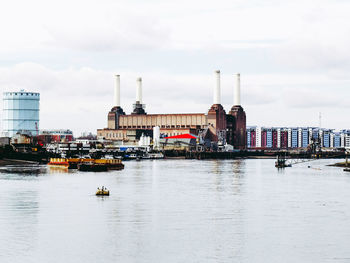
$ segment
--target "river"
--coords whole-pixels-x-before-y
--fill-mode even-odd
[[[337,160],[319,160],[279,170],[274,167],[274,160],[155,160],[125,162],[125,170],[96,173],[88,172],[66,172],[44,168],[39,172],[17,173],[1,169],[0,178],[0,262],[51,262],[251,262],[350,262],[350,173],[345,173],[341,168],[325,166]],[[106,186],[111,192],[110,197],[98,197],[94,195],[98,186]]]

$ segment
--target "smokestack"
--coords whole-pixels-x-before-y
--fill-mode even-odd
[[[120,107],[120,75],[115,75],[115,81],[114,98],[114,106]]]
[[[215,72],[216,80],[216,87],[214,89],[214,99],[213,104],[221,104],[220,97],[221,99],[220,88],[220,70],[216,70]]]
[[[239,106],[241,105],[240,96],[240,73],[237,73],[235,74],[236,78],[236,84],[234,88],[234,106]]]
[[[136,97],[136,103],[138,103],[142,104],[142,79],[143,78],[139,77],[136,82],[137,82]]]

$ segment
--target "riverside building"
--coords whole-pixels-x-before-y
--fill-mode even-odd
[[[3,92],[3,132],[4,136],[11,137],[17,133],[20,133],[30,135],[38,135],[39,131],[39,113],[40,95],[39,93],[24,91],[26,90],[22,90],[15,92]]]
[[[97,130],[97,136],[103,138],[115,141],[138,141],[142,134],[153,137],[153,128],[159,126],[161,135],[170,136],[185,134],[189,133],[197,136],[204,140],[224,145],[225,143],[233,145],[236,149],[246,149],[246,115],[244,110],[241,105],[240,96],[240,74],[235,74],[235,79],[233,105],[227,114],[221,103],[220,70],[214,71],[215,82],[213,98],[213,103],[207,113],[181,113],[159,114],[150,114],[146,112],[146,108],[142,96],[142,78],[136,79],[136,100],[133,106],[133,110],[130,114],[126,114],[121,106],[120,99],[120,75],[115,75],[114,106],[108,114],[107,128]]]
[[[321,147],[330,148],[350,148],[350,130],[343,130],[339,132],[335,132],[334,130],[330,129],[311,127],[266,127],[248,126],[246,131],[247,133],[247,148],[254,149],[282,149],[305,148],[314,141],[319,140]]]

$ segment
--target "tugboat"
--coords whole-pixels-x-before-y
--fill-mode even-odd
[[[97,196],[109,196],[109,189],[108,191],[103,185],[101,189],[99,188],[97,188],[96,195]]]
[[[290,167],[293,165],[286,163],[286,158],[279,155],[277,155],[277,160],[276,158],[275,167],[277,168],[281,168]]]

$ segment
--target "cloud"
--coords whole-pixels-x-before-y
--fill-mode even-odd
[[[211,105],[214,81],[212,73],[215,68],[222,69],[222,102],[227,110],[232,106],[234,81],[232,73],[241,71],[242,91],[242,102],[247,112],[249,124],[280,123],[299,123],[301,118],[311,118],[317,111],[328,111],[334,118],[328,123],[340,128],[342,116],[350,114],[346,100],[350,83],[349,68],[350,20],[347,13],[350,3],[345,1],[319,0],[316,6],[314,1],[264,1],[224,0],[217,2],[206,0],[199,1],[121,0],[52,1],[35,0],[31,1],[9,1],[0,8],[0,30],[2,37],[0,44],[0,91],[24,89],[41,92],[41,128],[70,128],[77,132],[106,127],[106,114],[112,106],[113,97],[114,73],[121,73],[122,95],[122,105],[127,112],[131,112],[131,106],[135,99],[135,79],[139,76],[143,77],[144,97],[148,112],[206,112]]]
[[[307,3],[297,17],[299,22],[294,28],[294,33],[273,51],[278,59],[278,62],[305,70],[331,70],[343,68],[349,68],[350,64],[349,60],[350,56],[348,50],[350,43],[350,21],[347,10],[350,8],[350,3],[343,1],[322,1],[317,7],[312,3]]]
[[[63,70],[52,69],[36,63],[21,63],[14,66],[0,68],[0,85],[3,91],[24,89],[41,93],[40,128],[70,128],[78,134],[86,130],[95,132],[97,128],[106,128],[106,115],[113,105],[114,71],[100,70],[88,67],[63,69]],[[295,117],[292,113],[296,110],[303,110],[305,115],[314,112],[333,110],[335,119],[339,115],[349,112],[344,94],[347,88],[336,87],[335,83],[339,84],[339,80],[328,79],[322,75],[314,75],[258,74],[242,74],[241,81],[242,104],[246,108],[249,124],[258,124],[263,120],[274,122],[276,126],[287,117],[297,123],[302,116]],[[180,113],[193,112],[206,113],[212,104],[213,90],[215,83],[213,73],[203,74],[173,74],[155,71],[149,71],[142,74],[143,82],[143,101],[147,106],[147,113]],[[131,112],[135,100],[136,80],[139,74],[132,71],[121,71],[121,103],[126,112]],[[228,112],[233,102],[233,88],[235,81],[232,74],[222,73],[222,103]],[[334,111],[334,105],[337,105],[338,111]],[[265,118],[260,115],[266,113]]]
[[[112,6],[98,5],[85,5],[84,12],[80,13],[78,20],[76,12],[65,13],[65,24],[59,23],[55,20],[46,23],[45,27],[51,38],[46,44],[55,47],[98,52],[107,52],[112,51],[117,52],[121,52],[125,50],[145,50],[164,47],[167,43],[168,35],[167,29],[156,18],[145,15],[139,12],[132,11],[119,5],[110,4]]]

